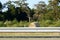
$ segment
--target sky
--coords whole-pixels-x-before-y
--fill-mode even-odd
[[[27,0],[27,3],[30,4],[28,5],[30,8],[33,8],[34,7],[34,4],[37,4],[39,1],[44,1],[47,4],[48,3],[48,0]],[[0,0],[2,2],[2,4],[6,3],[8,0]],[[12,0],[13,2],[14,0]],[[15,0],[16,1],[16,0]]]

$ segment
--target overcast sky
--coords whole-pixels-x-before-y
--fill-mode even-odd
[[[36,4],[40,1],[45,1],[46,5],[48,2],[48,0],[27,0],[27,3],[29,3],[29,7],[32,8],[34,7],[34,4]],[[2,3],[3,4],[9,0],[0,0]]]

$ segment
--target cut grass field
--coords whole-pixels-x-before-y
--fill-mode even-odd
[[[60,38],[0,38],[0,40],[60,40]]]
[[[60,40],[60,38],[0,38],[0,40]]]
[[[60,36],[60,33],[48,33],[50,32],[46,33],[8,33],[0,32],[0,36]]]
[[[5,36],[3,37],[8,36],[60,36],[60,33],[49,33],[51,32],[45,33],[10,33],[12,32],[8,33],[0,32],[0,36]],[[60,38],[0,38],[0,40],[60,40]]]

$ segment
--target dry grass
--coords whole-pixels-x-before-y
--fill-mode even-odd
[[[60,36],[60,33],[0,33],[0,36]]]
[[[0,38],[0,40],[60,40],[60,38]]]

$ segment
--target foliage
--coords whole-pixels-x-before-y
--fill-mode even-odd
[[[0,1],[0,11],[2,8],[2,3]]]
[[[7,27],[27,27],[29,24],[30,23],[26,21],[22,21],[18,22],[17,20],[12,20],[14,21],[7,21],[3,22],[5,23],[1,22],[1,26],[4,27],[4,26]]]
[[[9,1],[3,4],[0,2],[0,26],[4,27],[2,26],[9,27],[13,27],[11,26],[16,27],[27,27],[29,24],[30,23],[33,21],[35,21],[39,22],[41,27],[43,27],[44,25],[44,27],[57,26],[59,27],[60,25],[60,4],[59,6],[60,2],[59,0],[50,0],[48,4],[48,5],[43,1],[39,1],[39,3],[35,4],[35,6],[36,8],[31,9],[28,5],[27,1],[26,3],[27,0],[19,0],[17,1]],[[1,11],[5,8],[9,9],[8,10],[4,12]],[[15,4],[16,4],[16,5],[15,6]]]

